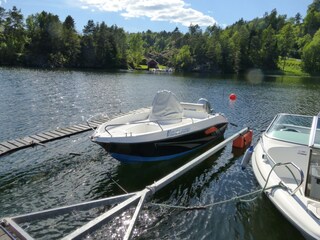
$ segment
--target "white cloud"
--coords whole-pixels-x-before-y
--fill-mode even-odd
[[[206,15],[201,12],[191,8],[190,4],[186,4],[183,0],[163,0],[159,1],[143,0],[79,0],[83,4],[82,8],[87,7],[93,9],[97,9],[101,11],[116,12],[120,12],[121,15],[127,19],[134,18],[141,18],[146,17],[153,21],[167,21],[173,23],[181,24],[188,27],[190,24],[202,26],[207,26],[216,24],[216,21],[210,15]]]

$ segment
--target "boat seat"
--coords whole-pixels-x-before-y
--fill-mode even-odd
[[[209,116],[207,112],[201,111],[196,111],[184,110],[183,113],[183,117],[187,118],[191,118],[204,119],[209,117],[207,116]]]
[[[180,102],[180,103],[184,110],[202,112],[207,112],[204,104],[200,103],[194,103]]]
[[[207,110],[205,104],[201,103],[193,103],[181,102],[181,106],[183,107],[183,117],[189,118],[204,119],[209,117],[208,111]]]

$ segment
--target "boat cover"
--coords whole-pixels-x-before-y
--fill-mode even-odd
[[[149,119],[151,121],[158,121],[171,123],[176,122],[180,122],[182,119],[183,112],[183,108],[177,98],[172,92],[165,90],[161,91],[159,91],[154,98],[152,105],[151,114],[150,112]]]

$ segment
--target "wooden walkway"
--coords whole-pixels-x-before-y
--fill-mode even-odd
[[[5,142],[0,142],[0,156],[20,149],[37,145],[42,145],[43,143],[66,137],[80,133],[90,130],[94,129],[108,119],[99,119],[98,121],[94,121],[90,122],[90,126],[88,125],[83,124],[79,124],[68,127],[63,128],[59,128],[55,130],[41,133],[13,140],[3,141]]]
[[[9,153],[25,148],[34,146],[39,145],[43,145],[43,143],[71,136],[80,133],[97,128],[99,125],[108,120],[128,114],[144,111],[147,108],[142,108],[137,110],[126,113],[122,113],[114,114],[108,118],[101,118],[97,120],[90,120],[88,124],[79,124],[63,128],[59,128],[55,130],[45,132],[17,139],[0,142],[0,156]]]

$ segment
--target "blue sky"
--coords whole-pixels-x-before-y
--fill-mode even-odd
[[[20,9],[25,17],[44,11],[58,15],[61,21],[65,20],[66,16],[70,15],[74,18],[77,30],[82,31],[83,27],[87,24],[88,20],[93,20],[100,23],[103,21],[109,26],[116,25],[129,32],[138,32],[145,31],[149,29],[156,32],[164,30],[169,31],[173,31],[177,26],[182,33],[188,31],[188,26],[197,24],[205,28],[210,25],[217,24],[223,27],[230,25],[242,18],[245,20],[251,20],[257,17],[262,17],[266,12],[270,13],[273,9],[277,9],[278,14],[294,17],[298,12],[304,17],[308,7],[313,1],[311,0],[161,0],[157,1],[145,0],[0,0],[0,6],[8,10],[15,6]]]

